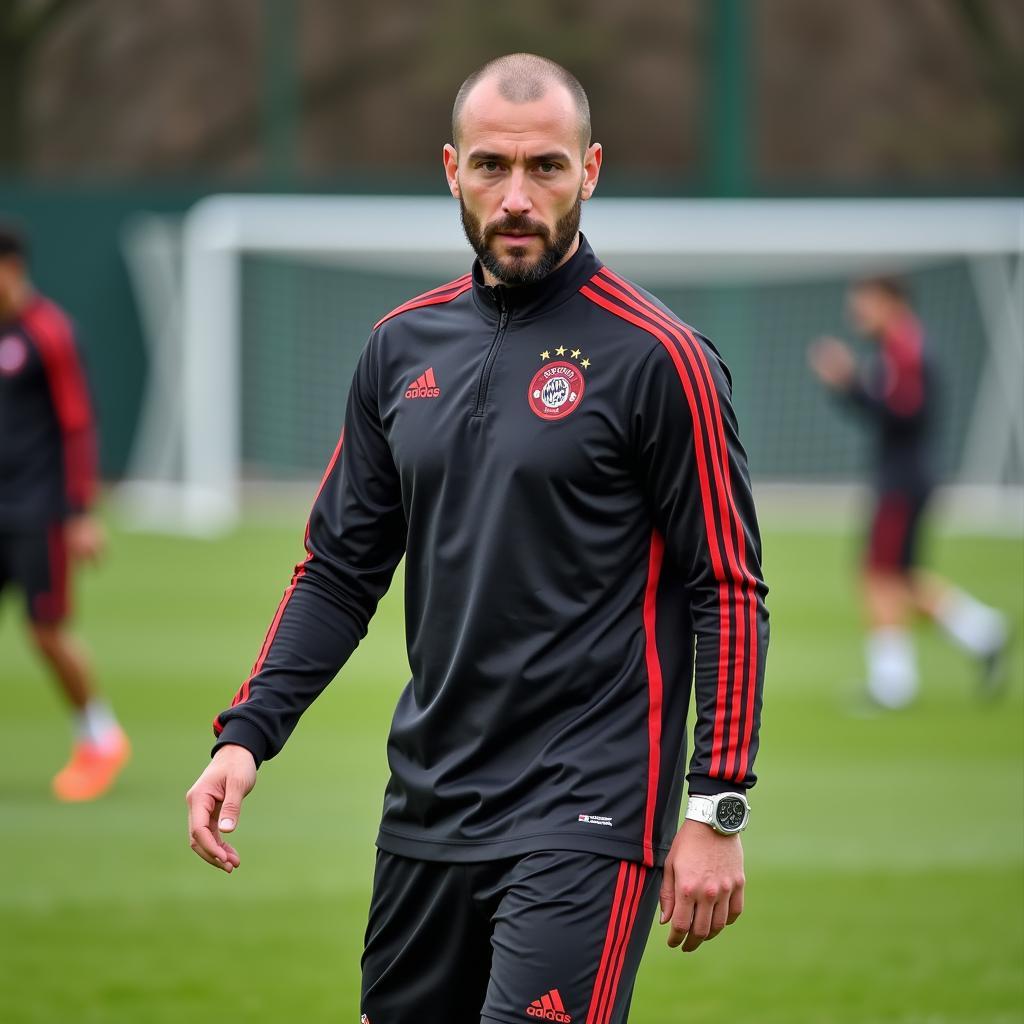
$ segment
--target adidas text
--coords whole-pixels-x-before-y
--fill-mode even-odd
[[[558,1024],[571,1024],[572,1017],[567,1013],[551,1009],[540,1008],[532,1006],[527,1006],[526,1011],[527,1015],[539,1019],[549,1021],[558,1022]]]

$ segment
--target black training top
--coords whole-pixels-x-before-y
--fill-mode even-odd
[[[88,508],[96,490],[96,434],[85,374],[80,362],[70,321],[55,304],[36,294],[15,321],[0,323],[0,529],[22,530],[42,527]]]
[[[867,360],[848,389],[840,393],[871,419],[875,435],[874,484],[878,491],[921,494],[932,488],[936,473],[934,462],[936,375],[927,347],[922,326],[916,316],[909,312],[880,335],[877,353]]]
[[[747,470],[730,403],[730,377],[715,349],[645,292],[607,270],[582,238],[579,252],[541,283],[516,288],[486,287],[479,269],[399,307],[375,326],[355,373],[343,431],[309,518],[306,560],[297,567],[250,677],[215,723],[218,742],[245,745],[259,761],[278,753],[300,716],[349,658],[405,552],[407,642],[412,677],[398,701],[388,745],[391,772],[377,845],[411,857],[469,862],[550,848],[591,851],[652,864],[663,859],[678,825],[696,636],[696,724],[690,791],[705,794],[753,786],[768,628],[759,539]]]

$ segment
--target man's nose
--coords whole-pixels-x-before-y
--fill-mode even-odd
[[[503,212],[510,215],[519,216],[526,214],[532,209],[532,201],[529,196],[526,186],[525,174],[519,170],[514,170],[509,177],[503,201]]]

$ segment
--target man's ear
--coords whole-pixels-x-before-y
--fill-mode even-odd
[[[603,158],[603,149],[600,143],[594,143],[588,147],[584,155],[583,164],[583,180],[581,188],[581,199],[585,201],[592,197],[597,186]]]
[[[458,177],[458,152],[452,144],[445,144],[443,151],[443,163],[446,177],[452,196],[457,199],[461,198]]]

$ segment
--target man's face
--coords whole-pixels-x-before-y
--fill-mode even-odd
[[[852,288],[848,295],[847,306],[850,319],[857,330],[869,338],[878,338],[888,323],[892,314],[893,300],[879,288],[864,285]]]
[[[581,154],[578,115],[567,89],[552,82],[539,100],[515,104],[501,95],[495,79],[484,79],[468,95],[461,114],[458,150],[446,145],[443,160],[452,194],[459,200],[465,232],[484,269],[493,279],[512,286],[542,279],[576,250],[581,203],[594,193],[601,163],[601,146],[594,144]]]
[[[15,314],[18,297],[25,281],[24,265],[21,257],[13,255],[0,256],[0,319],[7,319]]]

